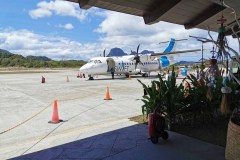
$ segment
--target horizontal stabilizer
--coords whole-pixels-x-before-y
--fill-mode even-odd
[[[166,55],[171,55],[184,53],[188,53],[197,52],[201,51],[201,49],[196,49],[192,50],[188,50],[176,51],[172,52],[160,53],[156,53],[150,55],[153,57],[158,57]]]

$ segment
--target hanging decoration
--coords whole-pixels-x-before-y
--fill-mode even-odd
[[[230,113],[230,104],[231,106],[230,98],[230,94],[232,91],[232,89],[226,85],[229,85],[229,81],[228,77],[224,77],[223,79],[223,83],[224,87],[221,88],[221,92],[223,93],[222,99],[220,107],[220,110],[222,114],[226,115]]]
[[[212,59],[211,57],[210,61],[209,74],[208,72],[209,76],[209,78],[208,76],[210,83],[214,83],[213,84],[215,83],[215,79],[218,78],[216,77],[220,75],[219,69],[217,64],[217,60],[215,55],[216,51],[214,50],[214,46],[212,52],[211,50],[212,55]]]

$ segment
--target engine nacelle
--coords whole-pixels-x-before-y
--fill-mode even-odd
[[[141,55],[140,58],[141,61],[151,61],[155,59],[155,57],[153,57],[149,54],[145,54],[147,55]]]
[[[139,69],[134,70],[136,71],[136,74],[140,74],[141,72],[141,70]]]

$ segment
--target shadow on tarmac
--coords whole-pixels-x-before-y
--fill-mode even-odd
[[[82,139],[78,138],[73,142],[68,143],[54,147],[45,149],[40,151],[28,154],[13,158],[12,159],[20,160],[25,159],[57,159],[61,160],[66,159],[81,159],[88,160],[92,159],[97,160],[101,159],[114,160],[147,160],[145,159],[157,160],[161,159],[168,160],[184,160],[188,159],[195,160],[208,160],[213,159],[224,160],[224,148],[188,137],[173,132],[169,132],[169,138],[166,142],[160,138],[158,144],[152,144],[148,138],[147,131],[147,125],[141,124],[137,124],[131,126],[96,135],[94,136]],[[79,136],[84,133],[79,132]]]

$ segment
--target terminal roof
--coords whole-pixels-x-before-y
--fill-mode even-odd
[[[119,12],[137,16],[143,17],[144,22],[149,25],[163,21],[183,25],[186,29],[197,28],[208,30],[208,26],[211,31],[216,31],[220,26],[218,23],[218,19],[220,19],[223,12],[224,18],[228,20],[225,22],[225,26],[227,26],[227,35],[232,35],[232,31],[229,27],[233,26],[235,31],[239,31],[240,36],[240,30],[235,21],[234,18],[233,10],[222,5],[220,0],[66,0],[72,2],[79,3],[81,9],[88,9],[92,7],[96,7]],[[238,13],[237,19],[240,19],[240,0],[224,0],[225,4],[232,7]]]

